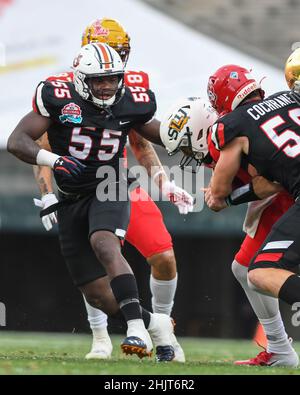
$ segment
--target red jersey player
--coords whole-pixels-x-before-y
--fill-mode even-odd
[[[126,240],[136,248],[147,260],[151,268],[150,287],[152,294],[152,305],[153,311],[170,315],[172,310],[177,283],[177,277],[176,262],[171,237],[164,224],[161,212],[152,200],[143,189],[137,188],[131,192],[131,213],[129,226],[126,235]],[[149,175],[154,167],[157,169],[153,177],[165,195],[170,197],[172,193],[179,197],[183,195],[184,199],[175,199],[175,203],[182,214],[192,210],[192,197],[180,188],[170,183],[156,154],[151,144],[132,130],[129,136],[130,146],[140,164],[146,167]],[[106,43],[116,50],[126,65],[130,51],[130,39],[127,33],[119,22],[113,19],[104,18],[94,21],[86,27],[82,37],[82,45],[99,42]],[[93,334],[93,343],[91,351],[86,355],[86,359],[105,359],[110,357],[112,350],[112,345],[107,330],[107,317],[104,313],[85,302],[88,314],[88,318]],[[36,166],[34,170],[36,179],[40,188],[42,199],[35,202],[45,209],[57,201],[53,191],[51,181],[51,173],[48,168]],[[126,71],[125,76],[125,84],[133,89],[138,100],[142,100],[144,91],[149,88],[149,78],[145,72]],[[175,352],[175,361],[185,362],[184,353],[174,335],[173,344]],[[48,80],[72,82],[73,78],[73,72],[65,72],[48,78]],[[55,214],[53,213],[42,218],[43,224],[48,231],[56,221]],[[43,136],[41,144],[48,149],[47,142],[47,136]]]

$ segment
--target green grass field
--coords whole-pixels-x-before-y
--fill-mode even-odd
[[[182,338],[180,341],[185,351],[187,360],[186,364],[170,363],[157,364],[154,359],[140,360],[135,356],[124,356],[120,351],[120,337],[113,336],[114,349],[112,359],[108,361],[86,361],[83,356],[89,351],[92,336],[74,334],[16,333],[2,331],[0,335],[0,375],[32,375],[47,374],[70,375],[85,374],[108,375],[136,375],[143,374],[150,375],[154,374],[163,375],[199,375],[248,374],[275,375],[282,374],[296,375],[300,374],[300,369],[255,367],[245,367],[235,366],[231,363],[236,359],[240,359],[255,356],[258,351],[257,347],[250,341],[240,341],[190,338]],[[295,343],[295,348],[300,353],[300,343]]]

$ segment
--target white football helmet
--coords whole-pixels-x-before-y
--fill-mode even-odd
[[[207,135],[209,127],[213,125],[218,118],[218,114],[212,107],[209,102],[199,97],[188,97],[180,100],[168,110],[162,120],[160,127],[160,137],[167,150],[169,155],[173,155],[180,150],[185,154],[181,161],[180,166],[183,167],[187,165],[194,159],[199,167],[208,153]]]
[[[104,108],[111,106],[119,101],[123,95],[125,90],[124,85],[124,65],[118,53],[112,48],[106,44],[102,43],[92,43],[82,47],[78,54],[73,61],[74,81],[75,89],[84,100],[92,100],[94,104],[98,105],[99,107]],[[87,81],[89,78],[110,76],[112,75],[117,75],[119,79],[118,87],[114,95],[110,98],[105,100],[95,97],[92,92]]]

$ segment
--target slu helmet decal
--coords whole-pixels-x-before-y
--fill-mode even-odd
[[[63,123],[68,122],[77,124],[82,122],[82,118],[81,113],[82,113],[81,109],[77,104],[73,103],[68,103],[70,104],[65,105],[61,111],[62,115],[59,116],[60,121]]]
[[[188,122],[189,118],[186,111],[187,108],[191,108],[188,106],[184,106],[179,109],[175,115],[174,116],[174,113],[169,122],[169,129],[168,134],[171,140],[173,139],[177,141],[178,135],[182,130],[186,124]]]

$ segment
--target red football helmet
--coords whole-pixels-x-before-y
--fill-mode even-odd
[[[217,111],[220,114],[228,113],[235,109],[249,94],[256,90],[259,90],[262,97],[264,96],[264,92],[261,88],[260,84],[252,77],[249,70],[237,65],[225,65],[217,70],[209,79],[207,91],[209,99],[212,105]]]

